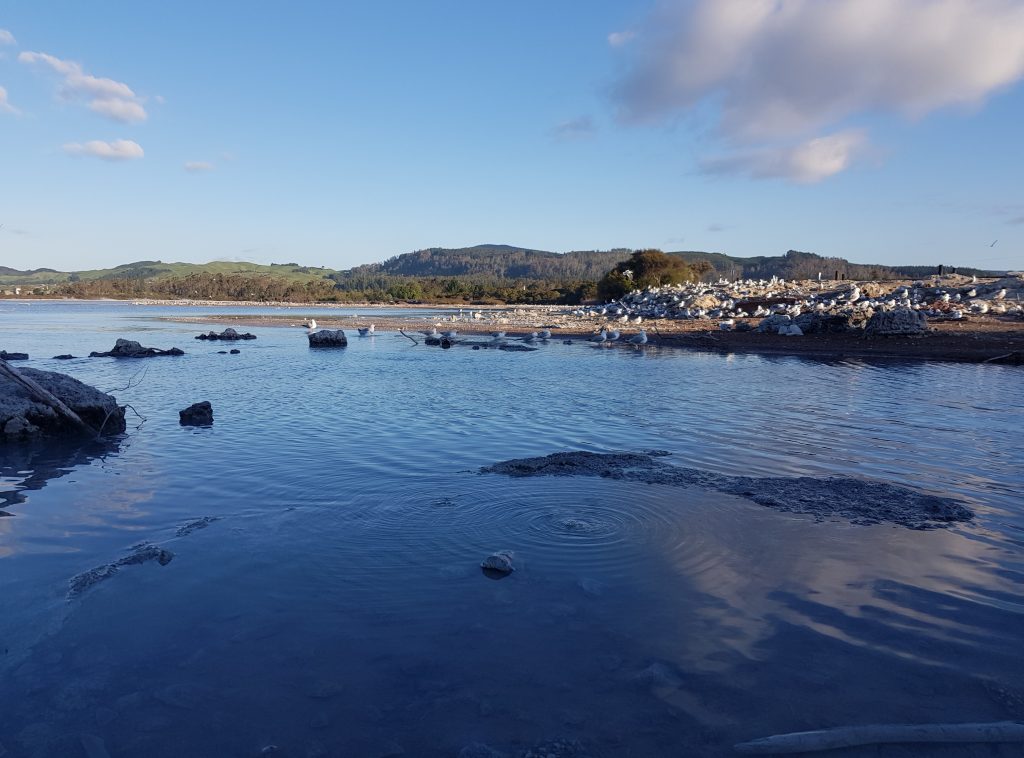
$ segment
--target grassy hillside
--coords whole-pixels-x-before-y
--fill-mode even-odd
[[[336,272],[330,269],[305,267],[294,263],[267,265],[247,262],[217,261],[202,264],[186,263],[164,263],[160,261],[139,261],[105,269],[84,270],[72,272],[61,272],[50,269],[40,269],[22,271],[0,266],[0,286],[26,286],[51,285],[79,281],[130,279],[134,280],[183,278],[190,275],[203,274],[271,276],[298,283],[303,283],[320,280]]]

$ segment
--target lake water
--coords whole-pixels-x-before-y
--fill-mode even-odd
[[[128,433],[113,445],[0,448],[0,541],[0,755],[19,756],[259,756],[451,757],[477,742],[507,756],[727,756],[736,742],[772,734],[854,724],[1024,720],[1024,372],[1011,366],[843,362],[550,343],[529,354],[430,348],[389,333],[351,341],[346,350],[310,350],[302,329],[259,328],[257,340],[228,345],[192,340],[201,328],[157,320],[158,316],[239,312],[243,309],[160,308],[116,303],[0,303],[0,348],[31,353],[27,366],[64,371],[131,404]],[[751,476],[851,476],[895,483],[964,500],[978,513],[973,523],[929,531],[811,520],[714,491],[593,478],[509,478],[477,472],[496,461],[568,450],[609,451],[665,449],[677,465]],[[69,579],[129,555],[142,542],[174,552],[172,562],[130,565],[69,601]],[[179,358],[49,360],[52,355],[109,349],[118,335],[187,352]],[[865,748],[836,755],[1021,755],[1018,746]],[[515,550],[516,572],[499,582],[483,575],[478,563],[498,548]],[[211,428],[179,427],[177,410],[210,399],[216,419]],[[203,516],[216,519],[201,529],[178,531]]]

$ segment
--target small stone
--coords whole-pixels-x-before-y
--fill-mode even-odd
[[[512,561],[514,552],[506,550],[504,551],[498,551],[485,558],[481,563],[481,568],[485,570],[496,572],[503,574],[509,574],[515,570]]]
[[[241,351],[238,349],[232,349],[228,352],[231,354],[240,354]]]

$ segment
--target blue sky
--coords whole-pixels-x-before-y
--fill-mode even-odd
[[[212,3],[12,2],[0,14],[0,266],[84,269],[143,259],[289,261],[344,268],[425,247],[505,243],[558,251],[616,247],[713,250],[740,256],[781,254],[791,247],[866,262],[1024,267],[1024,85],[1024,2],[1020,0],[702,0],[482,3],[478,2]]]

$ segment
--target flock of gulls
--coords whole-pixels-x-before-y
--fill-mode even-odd
[[[727,280],[659,286],[633,291],[615,301],[597,306],[547,310],[553,327],[572,328],[587,320],[596,331],[587,340],[598,345],[626,344],[638,346],[648,344],[647,330],[640,325],[650,321],[687,319],[717,321],[719,329],[750,328],[746,323],[737,324],[735,319],[796,319],[799,315],[842,316],[865,320],[876,313],[906,309],[935,320],[958,320],[977,315],[994,315],[1024,318],[1024,274],[981,282],[975,277],[948,275],[909,283],[790,281],[780,278]],[[493,311],[461,310],[445,319],[451,324],[462,322],[475,334],[486,321],[502,325],[514,323],[521,311]],[[552,330],[545,328],[513,336],[497,330],[490,332],[490,343],[498,346],[514,341],[528,344],[552,340]],[[459,341],[459,331],[439,324],[419,332],[429,340]],[[358,327],[359,337],[374,336],[375,326]],[[311,332],[318,327],[311,318],[304,324]],[[535,321],[537,311],[527,311],[521,315]],[[632,327],[637,331],[626,335],[622,330]]]

